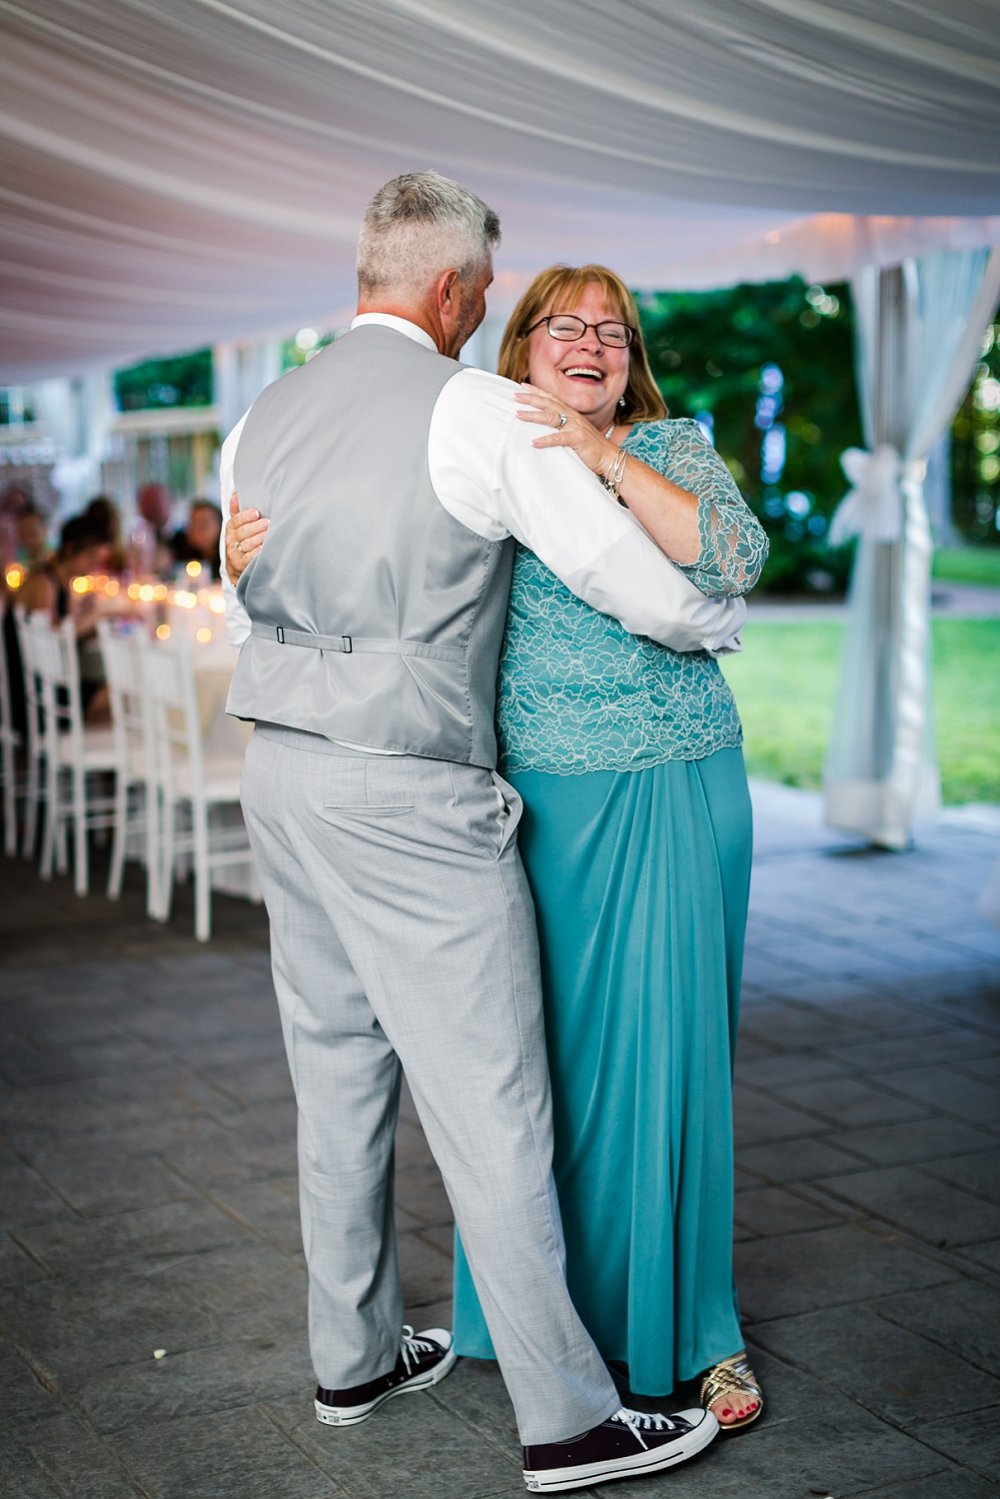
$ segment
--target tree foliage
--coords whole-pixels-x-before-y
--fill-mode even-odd
[[[210,405],[213,397],[213,359],[211,347],[173,358],[147,361],[115,373],[114,380],[116,397],[120,411]]]
[[[998,507],[1000,501],[1000,322],[988,329],[983,341],[982,357],[972,385],[952,426],[953,519],[958,529],[970,540],[1000,546]]]
[[[850,548],[832,551],[825,540],[829,519],[848,488],[838,459],[845,448],[862,444],[854,380],[849,289],[844,285],[809,287],[797,276],[785,282],[749,285],[704,293],[662,293],[640,297],[640,314],[652,368],[673,417],[711,418],[715,444],[769,535],[772,550],[761,585],[774,590],[827,590],[845,585],[850,563]],[[774,421],[784,429],[786,456],[779,480],[767,483],[762,475],[762,430],[756,424],[763,369],[771,364],[781,369],[783,405]]]

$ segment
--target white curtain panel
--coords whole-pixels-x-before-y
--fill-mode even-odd
[[[940,247],[967,248],[999,242],[1000,12],[993,0],[929,0],[892,7],[878,0],[551,0],[532,5],[520,0],[318,0],[0,0],[0,382],[20,383],[228,340],[287,336],[304,325],[335,327],[352,311],[355,237],[366,200],[396,173],[434,167],[465,182],[499,210],[505,227],[490,312],[503,317],[529,277],[554,260],[605,260],[637,287],[707,286],[781,277],[794,270],[824,280]]]
[[[253,342],[232,342],[216,345],[213,351],[213,381],[214,403],[218,410],[219,430],[226,435],[265,388],[282,375],[282,343],[279,339]]]
[[[933,545],[922,487],[928,455],[948,427],[971,379],[985,331],[1000,301],[1000,250],[939,251],[890,270],[866,268],[854,280],[857,382],[867,451],[849,450],[842,462],[852,486],[830,526],[834,543],[858,535],[835,721],[825,772],[826,818],[830,825],[862,834],[878,845],[899,850],[909,844],[913,821],[937,810],[939,794],[931,714],[930,667],[930,563]]]
[[[55,443],[58,456],[48,478],[59,496],[59,503],[52,521],[56,522],[73,514],[101,488],[101,461],[105,456],[106,441],[117,412],[111,378],[107,372],[92,371],[85,375],[69,378],[52,378],[35,384],[32,394],[37,413]]]

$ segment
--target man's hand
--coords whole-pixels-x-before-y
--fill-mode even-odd
[[[227,524],[225,545],[227,573],[234,587],[240,576],[261,546],[269,523],[256,509],[243,511],[239,509],[238,495],[234,491],[230,500],[230,519]]]

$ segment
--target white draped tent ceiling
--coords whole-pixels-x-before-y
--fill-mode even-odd
[[[191,0],[0,0],[0,382],[15,383],[345,317],[354,297],[353,254],[359,218],[373,189],[396,173],[432,166],[469,184],[500,211],[504,230],[493,309],[503,312],[530,274],[554,260],[605,260],[639,287],[702,287],[800,272],[823,281],[937,246],[968,247],[1000,241],[1000,12],[991,0],[644,0]]]

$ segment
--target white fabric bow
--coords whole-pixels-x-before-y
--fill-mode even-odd
[[[872,452],[850,447],[841,454],[841,466],[852,487],[841,502],[832,519],[829,532],[829,543],[835,547],[841,546],[853,536],[860,535],[869,541],[890,542],[898,540],[902,531],[903,509],[900,486],[904,465],[896,448],[890,444],[882,444]]]

